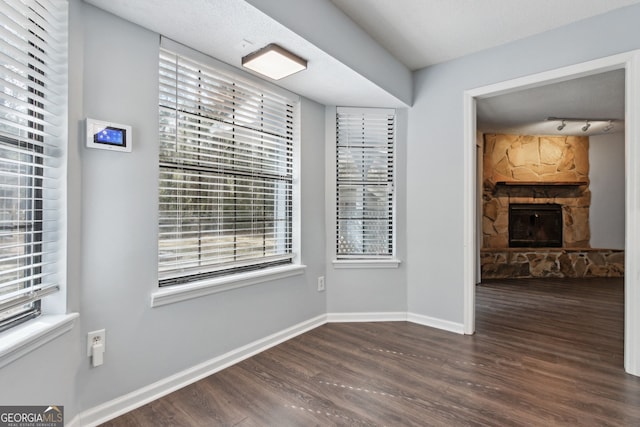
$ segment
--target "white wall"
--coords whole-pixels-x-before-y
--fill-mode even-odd
[[[590,145],[589,149],[591,204],[590,211],[591,247],[597,248],[624,249],[625,245],[625,160],[624,131],[615,133],[590,136]]]
[[[462,324],[464,287],[463,268],[463,211],[464,207],[463,162],[464,130],[463,95],[466,90],[640,48],[640,6],[636,5],[618,10],[538,35],[416,72],[414,78],[414,105],[409,114],[409,134],[407,152],[407,290],[409,311],[431,317]]]

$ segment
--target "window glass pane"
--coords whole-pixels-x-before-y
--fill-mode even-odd
[[[337,135],[336,153],[337,215],[337,258],[389,257],[393,255],[394,241],[394,155],[395,133],[394,128],[395,114],[394,110],[370,109],[338,108],[336,125]]]
[[[162,49],[160,59],[159,127],[160,131],[159,270],[160,286],[177,284],[217,275],[291,262],[292,250],[293,132],[296,103],[244,80]]]
[[[43,3],[31,0],[6,0],[0,15],[0,54],[4,58],[0,68],[0,331],[40,314],[40,298],[58,290],[58,232],[61,219],[58,177],[65,175],[61,171],[66,142],[60,138],[66,119],[66,1],[51,0]]]

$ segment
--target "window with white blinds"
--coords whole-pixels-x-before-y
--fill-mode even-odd
[[[173,285],[225,274],[292,263],[293,145],[297,100],[288,99],[238,75],[209,66],[162,48],[159,61],[160,77],[159,118],[160,140],[159,215],[159,286]]]
[[[4,0],[0,5],[0,177],[0,330],[4,330],[39,315],[41,311],[41,298],[59,290],[59,272],[62,267],[58,262],[62,248],[61,237],[63,204],[61,198],[66,150],[65,130],[66,126],[67,2],[55,0]]]
[[[338,107],[336,119],[336,139],[337,239],[337,259],[388,258],[394,256],[394,156],[395,134],[395,109],[345,108]]]

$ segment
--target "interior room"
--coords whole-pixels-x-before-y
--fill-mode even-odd
[[[477,161],[482,168],[478,178],[482,184],[481,200],[482,218],[482,244],[480,264],[483,278],[553,277],[624,277],[624,168],[624,125],[625,111],[624,94],[624,70],[615,70],[481,100],[478,104],[478,131],[482,133],[482,158]]]
[[[433,0],[45,0],[11,0],[0,6],[3,101],[0,117],[0,211],[4,225],[0,253],[0,415],[18,417],[31,406],[55,425],[462,425],[632,425],[640,423],[640,109],[640,0],[492,1],[475,4]],[[285,60],[291,71],[256,69],[269,54]]]

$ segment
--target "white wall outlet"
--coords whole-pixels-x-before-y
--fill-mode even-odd
[[[93,331],[88,333],[87,346],[87,356],[92,356],[92,349],[94,345],[101,345],[103,353],[106,348],[106,333],[105,329]]]
[[[323,276],[319,276],[317,282],[317,289],[320,293],[321,292],[325,290],[325,277]]]

